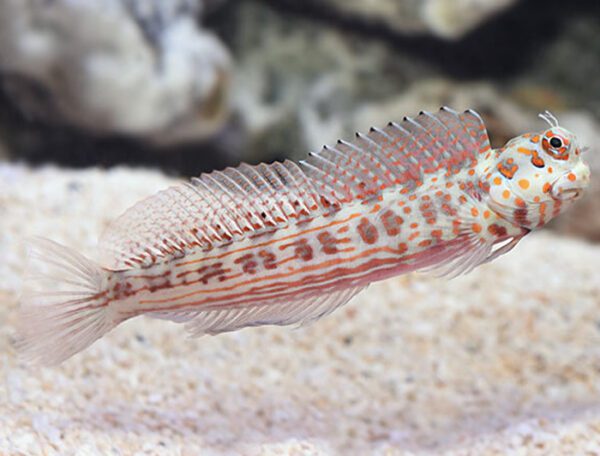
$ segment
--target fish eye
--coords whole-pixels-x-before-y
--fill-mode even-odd
[[[548,154],[555,159],[562,160],[569,160],[569,149],[568,147],[569,141],[558,134],[548,131],[544,136],[542,140],[542,146],[544,151]]]

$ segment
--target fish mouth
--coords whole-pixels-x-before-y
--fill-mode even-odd
[[[579,187],[575,188],[575,187],[563,189],[559,188],[555,191],[554,186],[551,191],[551,196],[554,200],[563,201],[577,200],[583,193],[583,188]]]

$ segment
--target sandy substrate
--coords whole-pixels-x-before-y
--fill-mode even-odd
[[[11,348],[24,257],[20,237],[40,233],[91,254],[96,238],[108,221],[136,200],[171,183],[157,173],[129,170],[72,172],[45,169],[33,172],[19,166],[0,166],[0,454],[163,454],[167,455],[274,454],[600,454],[600,247],[546,233],[531,236],[506,257],[451,282],[413,274],[375,285],[330,316],[306,328],[260,328],[190,341],[176,324],[141,318],[127,322],[84,352],[57,368],[26,367],[17,360]]]

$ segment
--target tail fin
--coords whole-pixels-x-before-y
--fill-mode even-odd
[[[116,325],[104,301],[102,286],[107,272],[98,265],[76,252],[55,242],[41,238],[35,238],[28,241],[31,264],[39,274],[29,277],[32,286],[23,295],[20,312],[17,347],[26,361],[47,365],[58,364],[89,346]]]

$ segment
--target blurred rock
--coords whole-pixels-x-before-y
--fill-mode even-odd
[[[308,4],[313,3],[317,7],[331,10],[340,15],[369,23],[382,24],[395,32],[406,34],[418,34],[429,33],[445,39],[459,39],[491,17],[513,5],[518,0],[372,0],[368,1],[360,0],[313,0]],[[284,3],[301,6],[306,4],[306,0],[279,0]]]
[[[233,85],[233,102],[247,128],[250,140],[247,159],[257,161],[286,156],[303,158],[309,150],[320,148],[325,143],[334,141],[352,131],[352,113],[366,103],[387,100],[391,94],[401,93],[413,81],[435,74],[430,66],[394,51],[389,46],[375,39],[349,35],[340,30],[293,15],[278,14],[258,3],[243,3],[237,8],[228,25],[234,32],[229,44],[236,62],[236,72]]]
[[[197,27],[197,16],[201,13],[203,3],[199,0],[189,0],[137,2],[133,0],[70,0],[42,1],[0,0],[0,73],[4,74],[5,89],[20,108],[30,115],[52,122],[70,124],[96,134],[118,134],[139,137],[161,143],[173,143],[204,138],[220,128],[228,109],[227,97],[230,72],[230,59],[224,46],[210,33]]]
[[[9,157],[8,149],[6,147],[0,138],[0,161],[4,161],[8,159]]]
[[[560,36],[531,56],[531,61],[521,79],[527,82],[527,92],[539,95],[540,87],[546,92],[544,102],[559,99],[565,109],[584,109],[592,113],[600,120],[600,2],[586,2],[594,5],[595,9],[577,15],[560,17]]]

